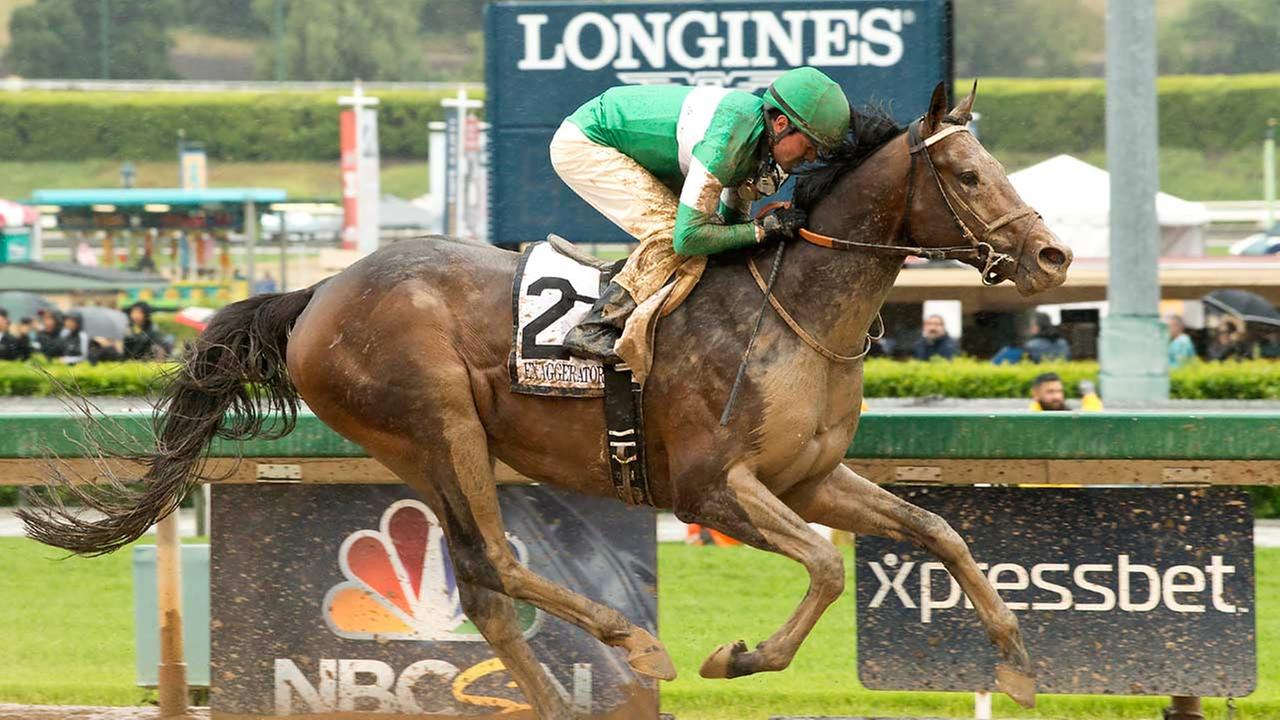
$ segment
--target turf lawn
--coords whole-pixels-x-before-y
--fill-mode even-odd
[[[972,717],[972,697],[966,694],[873,692],[863,689],[855,679],[854,601],[851,591],[828,611],[788,671],[727,681],[703,681],[696,673],[705,655],[720,644],[742,638],[753,644],[774,631],[788,615],[804,588],[803,570],[783,559],[745,548],[722,549],[664,545],[659,550],[661,633],[682,676],[663,688],[663,708],[683,720],[746,720],[779,714],[808,715],[932,715]],[[50,561],[61,554],[24,539],[0,537],[0,702],[128,705],[146,702],[149,693],[133,686],[132,592],[127,551],[103,558]],[[1280,549],[1263,549],[1257,555],[1259,683],[1255,694],[1238,702],[1240,719],[1280,717]],[[998,718],[1158,718],[1164,699],[1042,696],[1036,711],[1021,711],[1004,698],[996,698]],[[1225,718],[1222,701],[1207,701],[1210,718]]]

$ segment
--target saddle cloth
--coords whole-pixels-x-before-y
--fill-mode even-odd
[[[577,251],[570,243],[553,237],[549,241],[532,244],[524,249],[513,282],[513,341],[509,361],[512,392],[565,397],[602,397],[604,393],[604,371],[600,363],[571,356],[562,344],[566,335],[588,311],[613,273],[610,265]]]

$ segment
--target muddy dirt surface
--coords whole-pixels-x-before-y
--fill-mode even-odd
[[[156,720],[160,718],[159,709],[155,707],[107,707],[26,705],[0,704],[0,720]],[[195,708],[185,716],[186,720],[206,720],[210,717],[208,708]]]

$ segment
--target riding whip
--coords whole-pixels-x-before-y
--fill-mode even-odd
[[[721,426],[727,426],[739,390],[747,369],[750,355],[759,333],[775,280],[778,274],[785,249],[786,241],[782,239],[779,244],[764,292],[764,298],[756,322],[736,375],[728,400],[722,414],[720,421]]]

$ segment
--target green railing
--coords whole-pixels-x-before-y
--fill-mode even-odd
[[[1280,414],[1208,413],[1190,415],[1165,412],[1042,413],[1020,412],[965,413],[897,411],[865,414],[846,457],[865,459],[919,458],[953,459],[1152,460],[1280,460]],[[46,450],[68,458],[83,454],[76,440],[84,438],[84,422],[62,414],[0,414],[0,458],[39,458]],[[325,426],[314,415],[303,414],[291,434],[276,440],[253,440],[240,445],[240,453],[246,457],[364,457],[363,451]],[[141,443],[149,436],[150,418],[144,414],[108,414],[107,419],[128,438]],[[235,443],[218,442],[214,449],[215,456],[235,453]]]

